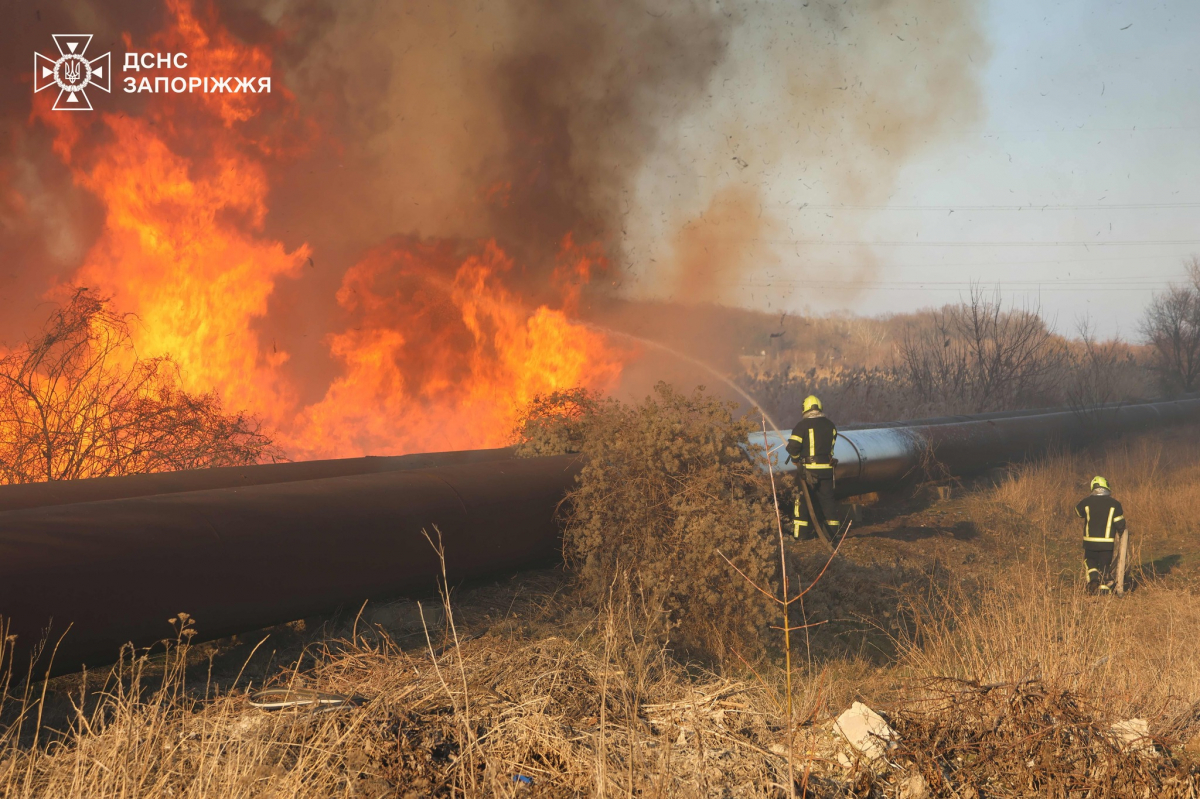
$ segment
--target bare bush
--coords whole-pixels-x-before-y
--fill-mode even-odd
[[[976,411],[1025,407],[1054,400],[1068,359],[1064,342],[1050,330],[1041,315],[1039,307],[1023,308],[1005,307],[998,292],[989,298],[976,286],[965,303],[945,307],[934,315],[932,327],[909,332],[901,347],[901,369],[913,390],[924,401],[956,401]]]
[[[254,419],[242,413],[225,413],[216,394],[192,394],[181,388],[176,364],[166,358],[139,358],[132,347],[127,318],[111,311],[106,300],[82,288],[53,313],[41,332],[0,359],[0,484],[73,479],[254,463],[266,458],[279,459],[279,453]]]

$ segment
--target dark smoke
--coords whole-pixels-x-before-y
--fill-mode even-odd
[[[518,264],[510,282],[533,304],[543,299],[563,237],[603,244],[613,268],[593,286],[591,316],[604,316],[604,295],[732,304],[747,303],[742,278],[766,267],[792,278],[831,271],[819,252],[789,243],[816,235],[806,218],[793,212],[806,198],[847,202],[885,199],[904,163],[979,116],[977,74],[987,58],[975,6],[967,0],[900,0],[718,3],[653,0],[373,3],[326,0],[215,0],[214,14],[243,41],[268,44],[298,110],[295,125],[315,124],[307,149],[269,162],[272,191],[264,235],[281,240],[288,251],[309,243],[314,261],[299,279],[277,282],[261,337],[293,355],[287,367],[318,395],[339,366],[330,360],[324,336],[349,324],[335,299],[347,268],[396,234],[468,248],[494,237]],[[49,133],[29,121],[30,86],[15,78],[0,84],[0,259],[0,299],[8,308],[33,309],[54,282],[69,279],[102,224],[101,210],[49,150]],[[96,33],[96,47],[122,52],[121,33],[144,45],[167,17],[159,3],[80,0],[47,6],[4,0],[3,62],[6,76],[27,75],[33,50],[51,48],[50,33],[80,30]],[[668,343],[702,357],[730,343],[718,330]],[[876,268],[867,254],[831,270],[856,279]],[[13,340],[26,317],[14,313],[0,322],[0,340]],[[137,99],[113,93],[107,110],[135,114]]]
[[[735,20],[710,3],[676,2],[648,5],[642,2],[566,3],[542,0],[538,2],[402,4],[309,4],[285,13],[278,22],[299,44],[284,52],[298,100],[327,130],[340,149],[329,153],[322,174],[322,205],[350,208],[352,220],[314,218],[302,185],[295,184],[293,217],[303,220],[305,238],[350,239],[351,248],[399,232],[435,237],[494,237],[526,269],[522,288],[536,300],[563,237],[569,233],[579,241],[603,240],[614,255],[619,253],[623,214],[629,211],[630,187],[664,137],[674,135],[672,124],[699,101],[724,54]]]

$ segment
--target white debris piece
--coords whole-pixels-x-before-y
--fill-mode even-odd
[[[913,774],[899,786],[899,799],[928,799],[930,795],[929,786],[925,779],[919,774]]]
[[[835,731],[841,735],[853,749],[860,753],[869,761],[874,761],[884,757],[888,751],[897,747],[897,735],[886,723],[884,719],[867,706],[859,702],[854,702],[851,708],[841,714],[836,721],[834,727]]]
[[[1123,752],[1139,754],[1158,755],[1151,738],[1147,719],[1130,719],[1114,723],[1110,728],[1118,748]]]

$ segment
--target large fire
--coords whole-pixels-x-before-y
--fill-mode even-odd
[[[515,264],[496,242],[429,241],[410,237],[383,242],[345,272],[336,296],[346,326],[326,333],[325,344],[341,370],[315,403],[288,368],[289,354],[260,333],[273,292],[281,279],[303,279],[312,255],[306,245],[292,251],[263,233],[269,187],[266,161],[297,147],[295,132],[312,131],[297,115],[281,86],[272,95],[214,94],[149,95],[141,115],[51,113],[39,95],[34,117],[55,129],[55,149],[77,181],[105,205],[104,229],[72,281],[112,296],[117,307],[136,314],[135,343],[143,356],[170,355],[178,362],[189,390],[217,390],[228,407],[249,409],[264,420],[293,459],[494,446],[506,443],[517,411],[537,393],[578,386],[605,391],[619,378],[624,354],[592,329],[572,320],[580,286],[606,264],[593,246],[579,245],[569,236],[559,243],[553,304],[530,304],[506,280]],[[236,41],[210,11],[200,14],[190,0],[166,0],[171,24],[156,38],[137,49],[188,53],[196,74],[271,75],[270,51]]]

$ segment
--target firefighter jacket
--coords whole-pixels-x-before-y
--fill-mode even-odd
[[[793,461],[804,464],[806,468],[814,470],[828,470],[832,477],[833,455],[837,432],[835,424],[821,413],[810,412],[804,416],[794,429],[786,445],[786,450]]]
[[[1122,505],[1106,491],[1097,490],[1079,502],[1075,509],[1078,516],[1084,519],[1084,551],[1109,551],[1113,549],[1116,536],[1125,531],[1126,527]]]

